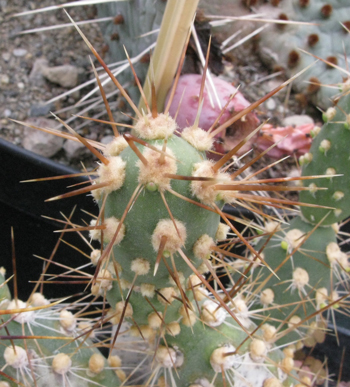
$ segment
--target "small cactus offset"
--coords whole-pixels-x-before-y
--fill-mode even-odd
[[[261,156],[229,172],[232,159],[258,131],[252,133],[217,161],[207,159],[216,135],[292,81],[285,83],[251,106],[245,108],[219,127],[202,130],[198,125],[206,79],[205,65],[198,100],[198,113],[194,123],[179,132],[175,120],[169,115],[170,103],[165,105],[157,84],[157,60],[149,75],[150,99],[143,91],[136,76],[135,82],[142,96],[143,109],[138,107],[74,22],[76,28],[108,75],[135,112],[131,133],[120,135],[107,102],[106,107],[115,137],[108,145],[98,144],[101,153],[95,149],[96,143],[85,140],[64,122],[57,118],[71,133],[66,137],[84,143],[99,159],[98,169],[86,174],[91,180],[88,186],[48,199],[53,201],[90,191],[99,208],[99,215],[83,226],[65,222],[68,231],[89,232],[92,264],[96,267],[95,276],[86,276],[93,301],[100,300],[99,309],[90,313],[82,303],[49,302],[39,293],[31,294],[26,302],[11,298],[3,271],[0,271],[0,337],[3,344],[0,348],[0,386],[91,386],[120,387],[126,385],[188,387],[230,386],[273,387],[311,386],[313,377],[299,376],[293,359],[294,351],[304,345],[311,346],[323,339],[327,322],[326,310],[338,308],[347,296],[338,292],[338,284],[347,281],[348,258],[337,245],[337,228],[332,224],[348,216],[347,189],[336,185],[336,179],[347,182],[347,177],[335,176],[349,173],[349,158],[343,146],[349,134],[347,96],[342,96],[335,109],[324,116],[327,122],[317,135],[309,153],[303,156],[303,187],[274,186],[270,183],[285,183],[294,178],[259,179],[258,173],[247,174],[248,167]],[[224,205],[241,205],[257,210],[257,222],[238,221],[258,232],[248,239],[235,226],[236,217],[224,211]],[[301,204],[303,209],[301,215],[280,224],[257,208],[262,204],[285,208],[289,204]],[[260,197],[256,191],[288,191],[302,191],[301,203],[297,203],[275,197]],[[245,246],[246,251],[240,255],[230,250],[237,244]],[[109,348],[108,358],[103,358],[98,346]],[[104,98],[105,93],[98,79],[99,88]],[[83,273],[79,268],[73,270],[76,275]],[[175,78],[180,76],[181,64]],[[322,190],[328,184],[328,191]]]
[[[76,316],[71,306],[63,306],[56,302],[51,304],[41,293],[33,293],[27,302],[16,299],[11,299],[9,291],[4,281],[4,276],[0,273],[1,287],[0,312],[2,316],[0,328],[1,345],[0,352],[0,361],[2,373],[0,377],[0,387],[19,386],[46,386],[50,385],[85,386],[101,385],[111,387],[120,385],[120,381],[117,375],[120,369],[107,361],[94,344],[96,323]]]

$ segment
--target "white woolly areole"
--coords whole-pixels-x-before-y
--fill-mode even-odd
[[[176,289],[172,287],[166,287],[168,288],[163,288],[158,290],[158,293],[157,298],[162,304],[167,305],[171,304],[174,300],[177,295]]]
[[[236,361],[237,356],[233,354],[231,355],[227,355],[227,354],[235,352],[235,347],[231,345],[227,345],[216,349],[212,352],[210,359],[210,363],[212,367],[215,372],[220,373],[223,371],[221,370],[226,370],[232,368]]]
[[[12,367],[17,369],[18,368],[26,367],[28,364],[28,359],[27,354],[24,348],[15,345],[15,349],[11,346],[6,348],[3,355],[5,361],[7,365],[12,366]]]
[[[50,303],[41,293],[37,292],[33,294],[31,298],[31,305],[35,307],[38,306],[45,306],[49,304]]]
[[[117,136],[119,137],[115,137],[111,142],[107,144],[104,151],[104,155],[107,156],[118,156],[124,149],[128,147],[128,143],[127,142],[123,136]]]
[[[265,260],[265,254],[264,252],[260,252],[259,256],[250,254],[248,255],[248,259],[251,261],[253,261],[252,266],[251,266],[253,269],[263,265],[262,264],[260,258],[264,260]],[[245,267],[247,264],[247,262],[245,261],[243,261]]]
[[[105,242],[109,242],[113,239],[116,232],[119,226],[120,222],[117,218],[113,217],[111,217],[104,220],[105,229],[104,230],[104,240]],[[117,236],[114,242],[114,246],[120,243],[124,237],[125,235],[125,226],[123,223],[120,228]]]
[[[203,260],[209,259],[211,254],[212,246],[216,245],[213,239],[209,235],[205,234],[203,234],[195,243],[193,248],[193,252],[196,257]]]
[[[262,325],[261,329],[263,332],[263,339],[267,342],[274,341],[276,337],[277,330],[276,327],[273,326],[269,324],[266,323]]]
[[[294,287],[298,289],[303,289],[305,285],[307,285],[309,281],[309,276],[306,270],[302,268],[298,267],[293,272],[293,283],[292,281],[293,287]]]
[[[293,370],[294,366],[294,362],[293,358],[290,357],[286,357],[281,361],[280,365],[281,369],[286,373],[290,373]]]
[[[326,153],[328,149],[329,150],[331,146],[331,142],[329,140],[325,139],[323,140],[322,140],[320,144],[320,148],[322,148]]]
[[[99,240],[101,236],[101,231],[98,229],[93,229],[89,230],[89,237],[93,240]],[[90,226],[93,227],[95,227],[97,223],[98,222],[94,219],[93,218],[90,222]]]
[[[340,227],[338,223],[333,223],[331,226],[335,233],[338,234],[340,229]]]
[[[233,311],[240,322],[245,328],[248,328],[251,324],[251,322],[249,318],[249,312],[248,307],[246,303],[242,298],[238,297],[234,299],[232,303],[234,307]]]
[[[97,283],[101,289],[108,291],[112,288],[112,275],[110,271],[106,269],[101,269],[98,274],[96,281],[96,285]]]
[[[122,362],[121,358],[118,355],[108,356],[108,363],[111,367],[116,368],[121,367],[122,363]]]
[[[267,353],[267,348],[265,343],[264,342],[264,341],[257,339],[253,339],[250,343],[249,350],[250,348],[250,355],[252,359],[253,360],[258,362],[262,361]]]
[[[189,143],[195,148],[199,151],[208,151],[212,148],[214,140],[215,139],[211,137],[209,133],[202,129],[198,127],[187,127],[182,131],[181,136]]]
[[[181,323],[186,326],[190,327],[194,325],[196,323],[197,319],[197,317],[195,313],[187,307],[187,309],[185,306],[181,306],[179,310],[179,313],[182,317]]]
[[[116,308],[116,313],[120,315],[123,313],[124,309],[126,309],[125,310],[124,315],[125,318],[130,317],[133,315],[133,308],[131,304],[129,302],[125,308],[125,301],[121,301],[117,303],[116,302],[115,310]]]
[[[35,311],[30,311],[26,312],[15,314],[14,322],[15,321],[19,323],[27,323],[33,321],[35,316]],[[26,303],[20,300],[12,300],[7,306],[7,310],[17,309],[21,309],[30,308]]]
[[[67,331],[73,331],[76,327],[76,319],[72,312],[66,310],[62,310],[59,317],[60,325]]]
[[[150,113],[137,120],[138,121],[134,127],[135,132],[137,133],[139,137],[143,139],[150,140],[162,139],[170,137],[175,131],[177,126],[175,120],[167,114],[160,114],[154,119]]]
[[[95,249],[91,251],[90,256],[91,261],[94,266],[96,266],[100,257],[101,257],[101,250],[97,249]]]
[[[211,300],[206,300],[203,304],[201,310],[202,308],[202,312],[201,316],[204,321],[210,326],[215,327],[220,325],[224,322],[226,317],[226,313],[220,305]]]
[[[296,325],[300,323],[301,322],[301,318],[299,316],[295,315],[293,316],[289,319],[288,326],[290,328],[296,328]]]
[[[178,322],[174,321],[175,322],[170,322],[170,323],[166,325],[166,329],[167,333],[173,336],[174,336],[178,335],[181,331],[180,324]]]
[[[143,325],[136,327],[137,326],[132,326],[129,331],[131,336],[134,337],[141,337],[144,339],[150,340],[150,342],[155,338],[156,334],[156,333],[152,328],[147,325]]]
[[[187,289],[190,290],[193,288],[195,289],[203,284],[201,280],[196,274],[192,274],[188,279]]]
[[[171,254],[174,253],[185,244],[187,234],[185,225],[181,222],[175,219],[175,222],[177,229],[175,228],[174,223],[171,219],[161,219],[158,223],[152,235],[152,244],[155,251],[158,252],[161,240],[164,235],[167,239],[163,250]]]
[[[263,384],[263,387],[282,387],[283,385],[279,380],[273,377],[265,380]]]
[[[295,351],[296,349],[294,345],[290,345],[292,346],[288,346],[288,347],[283,349],[283,353],[285,357],[289,357],[293,358],[294,356]]]
[[[159,329],[163,322],[163,316],[162,312],[158,311],[157,312],[153,312],[149,314],[147,318],[149,326],[153,329]]]
[[[217,241],[218,241],[226,239],[228,233],[230,229],[230,227],[229,226],[225,224],[220,222],[217,230],[216,233],[215,237]]]
[[[155,286],[151,284],[143,283],[140,286],[140,290],[143,297],[153,298],[155,294]]]
[[[226,201],[231,201],[230,191],[221,191],[215,190],[215,184],[219,183],[224,184],[225,182],[232,183],[229,175],[225,173],[215,173],[213,169],[214,164],[215,163],[209,160],[207,160],[194,164],[194,168],[192,174],[193,177],[204,177],[213,178],[216,180],[210,181],[195,181],[195,180],[191,182],[191,188],[192,194],[198,198],[201,202],[207,205],[213,204],[217,200],[217,196]]]
[[[145,259],[141,258],[137,258],[133,260],[131,264],[131,270],[137,274],[138,275],[147,275],[150,269],[150,263]]]
[[[159,346],[156,352],[155,357],[156,361],[162,366],[166,368],[173,368],[176,362],[176,353],[174,349],[165,347],[166,346]]]
[[[265,306],[267,306],[273,303],[274,299],[274,293],[272,289],[268,288],[266,289],[264,289],[260,294],[260,303]]]
[[[59,353],[53,358],[52,365],[53,372],[63,375],[67,373],[70,369],[72,364],[72,360],[71,359],[67,354],[63,353]]]
[[[280,230],[280,223],[276,221],[268,221],[270,222],[266,222],[265,227],[265,231],[268,233],[276,232]]]
[[[332,266],[338,263],[339,263],[344,267],[346,268],[348,266],[348,262],[346,253],[342,252],[336,242],[331,242],[327,245],[326,250],[326,254],[329,261]]]
[[[298,245],[302,243],[305,237],[304,234],[304,232],[298,229],[293,229],[289,231],[288,231],[285,236],[285,240],[288,244],[289,247],[293,249],[297,247]]]
[[[126,163],[120,156],[116,156],[108,159],[109,161],[108,165],[101,164],[97,171],[99,176],[98,183],[110,183],[101,190],[108,194],[112,192],[121,188],[124,182],[125,178],[125,169]]]
[[[200,378],[195,381],[195,384],[192,384],[188,387],[211,387],[213,386],[212,383],[209,382],[208,379],[204,378]]]
[[[149,148],[144,148],[143,155],[146,159],[148,163],[145,166],[141,160],[137,161],[136,165],[139,169],[138,182],[142,184],[154,183],[158,188],[159,190],[163,191],[171,188],[170,184],[171,178],[163,176],[166,174],[176,174],[177,168],[176,159],[175,161],[174,155],[170,148],[166,147],[166,154],[172,157],[163,157],[160,153],[153,150]],[[162,150],[162,146],[155,146],[160,150]]]
[[[96,375],[100,373],[104,370],[105,364],[105,360],[104,356],[98,353],[94,353],[90,358],[88,363],[89,371],[92,373],[90,374]]]

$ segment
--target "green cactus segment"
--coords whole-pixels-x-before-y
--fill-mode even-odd
[[[169,223],[169,227],[173,227],[173,223],[162,197],[159,189],[150,190],[145,187],[139,195],[127,215],[124,222],[125,228],[125,236],[119,244],[113,247],[114,257],[122,269],[120,275],[122,279],[131,283],[135,276],[135,272],[131,267],[136,258],[146,260],[150,266],[149,272],[139,275],[136,280],[135,285],[140,285],[144,283],[154,285],[158,288],[170,287],[170,273],[164,262],[160,262],[156,277],[153,275],[157,254],[157,246],[153,243],[155,231],[160,221],[165,220]],[[209,211],[174,195],[164,189],[164,197],[174,219],[182,224],[185,229],[185,240],[182,248],[188,258],[195,262],[196,267],[202,264],[202,259],[194,257],[193,248],[197,240],[205,233],[214,239],[219,222],[219,215],[214,212]],[[105,219],[112,217],[121,219],[137,186],[140,173],[140,160],[131,148],[127,148],[119,155],[126,162],[124,183],[121,188],[109,194],[106,202],[104,214]],[[202,155],[182,139],[176,136],[168,138],[167,148],[177,160],[175,173],[179,175],[191,176],[194,164],[203,161]],[[192,200],[196,200],[191,193],[191,181],[172,179],[170,183],[170,188],[183,196]],[[176,270],[187,279],[192,272],[192,270],[176,251],[164,252],[168,256],[173,253]],[[153,145],[163,145],[163,141],[156,140],[148,142]],[[145,147],[138,144],[138,148],[141,152],[145,152]],[[174,270],[171,260],[167,258],[169,267]],[[180,234],[182,225],[178,224]]]
[[[148,318],[150,314],[154,313],[155,310],[163,313],[166,305],[167,305],[166,312],[163,317],[164,323],[169,323],[178,320],[179,316],[179,310],[182,304],[179,300],[170,299],[171,306],[161,297],[155,293],[153,297],[151,296],[144,296],[137,290],[132,292],[129,298],[128,305],[132,307],[132,312],[128,315],[124,316],[124,320],[130,322],[134,321],[138,324],[143,325],[148,324]],[[122,295],[116,283],[113,287],[107,294],[107,298],[112,308],[110,312],[110,316],[116,316],[112,319],[112,323],[119,323],[121,315],[121,310],[118,306],[124,307],[124,303],[128,292],[124,291]],[[145,301],[145,297],[149,299],[150,303]],[[128,319],[132,316],[132,320]]]
[[[350,112],[350,98],[347,96],[340,100],[339,105],[336,109],[337,112],[332,121],[325,123],[320,132],[314,139],[310,151],[313,160],[303,166],[302,176],[332,175],[337,174],[342,175],[333,177],[311,180],[306,181],[311,190],[301,192],[300,197],[301,202],[330,207],[335,209],[302,207],[302,215],[310,222],[316,224],[322,220],[322,225],[328,225],[341,221],[350,215],[350,158],[349,154],[350,132],[344,112]],[[316,191],[316,187],[324,187],[328,190],[320,190]]]
[[[136,73],[142,82],[145,80],[148,68],[150,48],[157,38],[157,33],[149,34],[149,32],[154,31],[160,28],[162,18],[166,3],[160,0],[155,1],[151,0],[143,0],[139,1],[130,0],[124,1],[111,2],[106,4],[97,4],[96,6],[99,18],[108,17],[114,17],[114,19],[105,23],[100,23],[105,45],[105,61],[109,64],[125,62],[125,46],[128,51],[130,58],[140,56],[136,63],[134,63]],[[134,77],[129,67],[125,65],[125,70],[118,77],[120,83],[127,86],[129,92],[134,101],[137,101],[139,97],[139,92],[137,87],[134,83]],[[143,52],[143,55],[139,55]]]
[[[0,331],[1,338],[0,357],[0,368],[8,377],[1,375],[0,380],[14,387],[18,386],[17,381],[22,385],[43,387],[64,385],[84,387],[100,386],[113,387],[120,385],[120,381],[116,374],[118,370],[111,367],[90,339],[86,339],[86,335],[74,318],[74,316],[67,311],[60,313],[55,306],[44,309],[19,313],[12,322],[13,315],[4,315],[1,323],[2,327]],[[28,306],[20,301],[16,304],[13,300],[5,309],[14,309],[17,305],[21,308]],[[20,338],[27,335],[25,340]],[[6,337],[11,336],[11,340]]]
[[[261,32],[260,49],[261,56],[273,67],[284,67],[290,76],[302,70],[316,60],[311,56],[303,53],[298,49],[302,49],[342,68],[346,69],[346,62],[350,58],[343,55],[350,52],[350,41],[348,32],[350,17],[350,7],[348,2],[340,0],[324,1],[310,0],[306,2],[298,1],[282,0],[277,8],[270,10],[276,15],[276,19],[296,21],[310,23],[315,23],[315,25],[299,24],[278,24],[272,25]],[[319,61],[309,70],[296,79],[293,84],[297,91],[306,95],[313,103],[324,109],[331,105],[330,99],[336,94],[336,90],[323,85],[334,85],[343,83],[342,73],[327,63]],[[345,24],[345,29],[341,24]]]
[[[228,380],[236,387],[250,386],[255,387],[264,387],[269,379],[276,380],[274,385],[285,386],[291,386],[294,380],[275,366],[283,361],[283,353],[275,349],[271,353],[268,349],[269,345],[263,341],[261,337],[247,340],[247,335],[237,323],[230,317],[226,317],[225,322],[215,329],[199,321],[193,327],[182,327],[180,334],[175,337],[167,335],[166,340],[168,346],[175,348],[175,364],[179,379],[177,386],[186,386],[190,385],[207,386],[206,382],[212,382],[216,386],[225,386]],[[224,377],[221,375],[224,370]]]
[[[7,284],[3,283],[5,282],[5,269],[2,267],[0,267],[0,306],[1,308],[1,303],[7,300],[10,300],[11,298],[10,291],[7,285]]]
[[[267,271],[265,267],[256,266],[253,270],[252,278],[256,283],[252,290],[255,294],[256,300],[254,304],[254,309],[259,310],[259,316],[270,316],[269,323],[281,329],[278,334],[282,338],[277,342],[282,343],[304,339],[307,335],[308,331],[315,327],[315,318],[319,321],[320,317],[307,318],[331,302],[337,294],[333,292],[337,283],[336,275],[343,271],[342,266],[347,266],[347,260],[339,250],[335,248],[336,252],[332,253],[334,246],[337,247],[336,240],[336,235],[332,227],[317,227],[308,238],[308,234],[315,228],[298,217],[293,219],[288,227],[284,227],[273,235],[266,245],[267,237],[263,237],[256,247],[257,251],[263,247],[263,254],[266,261],[275,272],[279,278]],[[290,328],[292,322],[297,323],[305,319],[308,319],[301,326],[284,335],[283,331]]]

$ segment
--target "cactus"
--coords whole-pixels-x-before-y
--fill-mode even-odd
[[[91,261],[96,267],[90,290],[95,299],[103,297],[102,318],[90,321],[92,329],[75,331],[76,319],[67,306],[45,303],[36,310],[31,310],[32,296],[23,304],[16,298],[10,302],[6,285],[2,282],[0,289],[1,310],[5,320],[0,329],[7,348],[1,346],[0,365],[0,383],[31,385],[62,384],[67,386],[76,384],[118,386],[127,384],[171,386],[253,386],[262,387],[311,385],[311,378],[299,379],[294,369],[292,342],[312,344],[324,330],[322,312],[342,301],[334,292],[333,286],[344,277],[348,257],[339,251],[334,228],[319,226],[325,217],[322,211],[313,226],[299,217],[277,231],[276,224],[266,226],[258,244],[252,243],[239,232],[232,222],[233,217],[222,211],[224,203],[238,204],[245,200],[251,201],[248,207],[265,201],[246,191],[275,190],[272,186],[244,174],[250,163],[229,174],[225,165],[250,138],[245,140],[217,162],[207,160],[205,152],[210,150],[217,132],[224,129],[267,98],[263,98],[212,132],[205,132],[195,123],[182,131],[181,136],[175,136],[176,124],[168,113],[168,105],[161,114],[155,107],[165,101],[156,101],[157,94],[151,77],[152,104],[144,98],[145,110],[138,109],[94,49],[89,47],[133,109],[136,116],[132,134],[120,135],[112,122],[115,139],[98,153],[93,147],[97,144],[86,141],[60,120],[71,133],[67,138],[83,142],[101,161],[89,186],[49,199],[54,200],[92,191],[101,213],[87,225],[81,227],[67,222],[70,230],[80,232],[89,230],[91,240],[102,241],[100,249],[92,248]],[[110,349],[108,360],[103,360],[89,337],[100,326],[107,322],[114,325],[114,335],[105,343]],[[236,243],[226,236],[230,230],[246,246],[247,252],[240,257],[228,250]],[[133,350],[140,355],[140,364],[120,363]],[[59,356],[67,366],[56,370],[52,356]],[[50,317],[44,328],[33,323],[43,315]],[[223,271],[233,285],[226,288],[219,278]],[[330,210],[317,208],[318,202],[304,201],[310,205],[310,212]],[[283,200],[268,199],[267,203],[285,205]],[[51,336],[54,328],[55,336],[37,344],[42,336]],[[315,139],[321,138],[328,128],[327,123]],[[342,136],[335,136],[329,142],[342,142]],[[309,187],[296,188],[308,195]],[[232,274],[236,269],[243,270],[243,275]],[[45,362],[42,371],[35,363]],[[339,101],[339,109],[349,110]],[[20,314],[16,309],[19,304],[24,311]],[[273,95],[288,83],[268,94]],[[203,96],[201,91],[199,97],[199,107]]]
[[[340,222],[350,215],[350,207],[348,203],[348,199],[350,194],[350,179],[349,174],[350,160],[347,146],[350,140],[350,134],[348,121],[349,109],[349,95],[345,93],[336,106],[328,109],[324,116],[325,123],[321,131],[316,136],[313,141],[307,160],[304,161],[303,170],[303,175],[330,175],[327,180],[316,179],[309,182],[310,191],[301,195],[301,200],[310,203],[315,203],[325,206],[333,207],[333,211],[322,208],[311,211],[305,207],[302,211],[303,216],[310,222],[314,224],[321,221],[323,225],[329,225],[333,223]],[[322,192],[320,191],[316,192],[315,188],[321,185],[328,189]]]
[[[310,151],[300,158],[300,163],[303,167],[302,173],[303,177],[324,176],[330,177],[304,180],[309,189],[300,193],[301,203],[314,205],[301,207],[301,214],[285,227],[270,222],[262,231],[268,234],[255,246],[258,251],[263,250],[264,257],[279,278],[273,276],[255,266],[252,277],[252,291],[259,298],[256,307],[270,307],[262,314],[275,320],[274,324],[281,331],[291,331],[288,335],[284,334],[282,340],[302,340],[306,344],[311,346],[318,340],[324,340],[324,329],[327,323],[318,311],[330,308],[337,309],[343,298],[339,291],[348,278],[349,265],[348,256],[338,245],[336,239],[339,227],[337,223],[347,218],[350,214],[347,198],[349,194],[349,173],[350,161],[347,146],[350,140],[347,119],[349,108],[349,96],[346,92],[335,100],[335,106],[328,109],[323,115],[324,125],[313,133],[314,137]],[[294,332],[289,321],[293,319],[297,328]],[[241,262],[240,267],[247,263]],[[321,187],[327,189],[317,190]]]
[[[300,76],[293,85],[298,92],[303,94],[316,105],[326,110],[331,104],[331,99],[337,92],[332,86],[342,84],[344,73],[337,69],[345,69],[350,47],[350,42],[348,33],[350,17],[350,8],[347,1],[341,0],[322,2],[314,0],[295,0],[293,1],[280,1],[278,7],[273,12],[280,21],[294,21],[306,24],[276,24],[270,26],[260,33],[260,52],[265,61],[276,68],[284,68],[289,76],[293,75],[314,61],[316,56],[322,59],[307,72]],[[299,51],[301,49],[307,52]]]
[[[126,1],[105,3],[96,5],[99,17],[107,17],[114,16],[114,20],[101,24],[101,31],[103,35],[105,44],[105,60],[107,64],[126,62],[124,46],[126,47],[131,58],[136,57],[140,57],[135,64],[135,70],[140,80],[145,81],[149,63],[150,55],[158,34],[152,32],[160,28],[162,17],[164,13],[165,5],[164,1],[159,0],[155,1],[143,0],[140,1]],[[134,81],[134,76],[126,64],[126,69],[117,77],[122,85],[127,85],[128,91],[135,101],[139,98],[139,91]]]
[[[69,305],[61,305],[57,302],[50,304],[41,293],[34,293],[27,302],[16,299],[11,299],[7,285],[4,281],[4,277],[1,273],[0,277],[1,294],[0,313],[2,317],[0,329],[1,341],[0,355],[2,370],[0,386],[38,386],[57,385],[84,386],[101,385],[110,387],[119,385],[120,381],[117,375],[120,371],[119,367],[111,366],[96,347],[92,339],[95,338],[95,329],[93,320],[87,322],[86,319],[77,317],[72,312],[73,308]]]

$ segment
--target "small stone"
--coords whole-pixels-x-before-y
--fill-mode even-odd
[[[2,57],[5,62],[8,62],[10,60],[11,56],[11,54],[7,52],[3,52],[5,53],[2,53]]]
[[[34,63],[32,69],[29,75],[29,80],[32,84],[36,86],[40,86],[44,84],[45,82],[43,74],[43,69],[47,67],[48,67],[48,61],[43,58],[39,58],[34,61]]]
[[[6,85],[4,84],[9,84],[10,80],[9,76],[6,74],[1,74],[0,77],[0,83]]]
[[[25,88],[25,84],[22,82],[18,82],[17,84],[18,88],[22,90],[23,89]]]
[[[286,126],[300,126],[306,124],[314,124],[314,121],[310,116],[306,115],[291,115],[293,116],[286,117],[283,121],[283,125]]]
[[[22,146],[26,149],[45,157],[51,157],[57,153],[62,147],[64,140],[60,137],[34,129],[30,128],[26,128],[24,132],[24,138],[22,142]],[[26,120],[25,122],[32,125],[43,128],[53,129],[57,127],[57,122],[52,119],[48,119],[41,117],[33,117]]]
[[[26,55],[28,51],[25,49],[19,48],[17,48],[13,50],[13,54],[17,57],[22,57]]]
[[[10,117],[12,113],[13,112],[9,109],[5,109],[3,114],[4,114],[5,117]]]
[[[29,116],[31,117],[47,116],[50,112],[55,110],[55,108],[54,104],[50,104],[40,103],[39,104],[35,104],[30,107]]]
[[[271,98],[267,101],[266,101],[265,105],[268,110],[274,110],[276,107],[276,103],[274,99]]]
[[[49,67],[43,68],[43,74],[46,79],[53,83],[55,83],[65,88],[70,88],[74,87],[78,84],[78,80],[79,70],[77,67],[70,65],[63,65],[61,66]]]
[[[87,148],[80,142],[78,142],[67,140],[64,145],[63,148],[65,151],[67,156],[70,160],[74,160],[83,158],[87,153]]]

